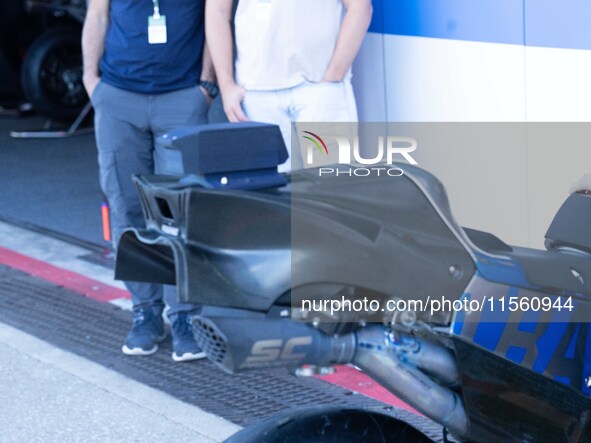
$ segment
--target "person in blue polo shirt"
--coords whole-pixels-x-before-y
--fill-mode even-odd
[[[159,136],[179,126],[207,123],[208,104],[217,92],[213,80],[214,76],[204,37],[204,14],[205,0],[90,0],[82,37],[84,65],[84,84],[95,110],[95,127],[101,187],[109,202],[114,248],[124,228],[142,227],[144,223],[139,199],[132,181],[133,174],[182,174],[182,160],[156,142]],[[169,306],[168,315],[171,322],[174,361],[182,361],[205,357],[192,336],[190,315],[199,310],[198,306],[178,303],[174,287],[126,282],[133,301],[133,324],[121,349],[127,355],[148,355],[154,353],[166,335],[162,315],[165,300]]]

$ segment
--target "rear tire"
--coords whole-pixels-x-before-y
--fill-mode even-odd
[[[24,92],[26,97],[37,111],[43,115],[54,120],[69,122],[76,118],[88,100],[82,81],[81,31],[75,27],[68,26],[52,29],[38,37],[28,50],[22,66],[21,79]]]
[[[358,443],[372,442],[395,443],[432,443],[431,439],[409,425],[392,417],[366,410],[350,409],[335,407],[322,407],[318,408],[309,408],[302,411],[290,411],[274,415],[245,428],[225,441],[225,443]]]

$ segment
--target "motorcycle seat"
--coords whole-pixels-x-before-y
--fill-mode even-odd
[[[462,228],[468,237],[474,244],[474,245],[487,252],[493,253],[498,252],[509,252],[513,251],[512,247],[505,243],[500,239],[494,235],[490,233],[469,228],[464,227]]]

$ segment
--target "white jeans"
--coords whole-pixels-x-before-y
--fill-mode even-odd
[[[249,120],[280,125],[281,132],[291,158],[279,167],[279,172],[285,172],[303,167],[302,155],[297,137],[292,143],[291,136],[291,123],[295,123],[297,129],[297,122],[356,122],[358,117],[355,99],[350,79],[346,79],[341,82],[329,82],[315,83],[307,82],[291,88],[279,90],[265,91],[247,90],[242,105]]]

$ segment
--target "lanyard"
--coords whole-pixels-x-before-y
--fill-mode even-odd
[[[152,0],[154,9],[154,13],[153,15],[155,19],[158,19],[160,17],[159,6],[159,0]]]

